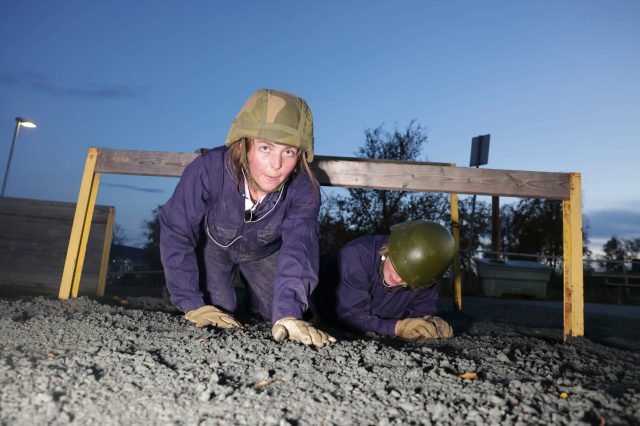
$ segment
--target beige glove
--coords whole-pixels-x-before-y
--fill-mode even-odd
[[[406,340],[434,339],[438,337],[436,327],[433,323],[422,318],[408,318],[399,321],[396,325],[396,336]]]
[[[244,328],[241,324],[234,319],[232,315],[221,311],[215,307],[210,305],[205,305],[200,308],[186,312],[185,317],[188,320],[195,323],[197,327],[205,327],[209,325],[212,325],[216,327],[225,329],[232,328]]]
[[[453,337],[453,330],[451,326],[447,322],[441,318],[437,316],[425,316],[424,319],[431,322],[435,325],[437,332],[438,338],[449,338]]]
[[[272,329],[272,334],[274,339],[279,342],[283,341],[288,338],[290,340],[299,341],[306,345],[312,345],[320,347],[337,342],[335,338],[322,331],[315,328],[307,322],[290,317],[284,317],[276,321]]]

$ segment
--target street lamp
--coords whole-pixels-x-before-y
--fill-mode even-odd
[[[28,128],[33,128],[37,127],[35,123],[29,120],[25,119],[21,117],[15,117],[16,124],[14,133],[11,147],[5,172],[3,182],[2,188],[0,196],[4,196],[12,157],[14,146],[21,126]]]

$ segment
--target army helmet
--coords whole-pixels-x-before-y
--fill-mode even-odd
[[[428,287],[432,285],[447,269],[452,260],[455,253],[455,242],[449,231],[443,226],[435,222],[422,220],[403,222],[392,226],[388,244],[388,255],[398,275],[413,289]]]
[[[312,162],[314,154],[313,120],[311,110],[303,99],[287,92],[271,89],[260,89],[250,96],[234,119],[227,137],[225,143],[228,146],[243,138],[258,139],[302,149],[306,152],[307,161]]]

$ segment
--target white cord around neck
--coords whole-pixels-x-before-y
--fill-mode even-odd
[[[215,240],[210,233],[209,229],[208,220],[208,215],[209,214],[205,215],[205,229],[208,236],[215,244],[222,248],[227,248],[229,247],[242,237],[242,235],[237,237],[228,244],[224,245]]]
[[[258,222],[262,220],[272,212],[277,206],[282,196],[284,188],[284,185],[282,185],[280,190],[279,195],[273,207],[268,211],[261,217],[259,219],[253,220],[253,209],[249,210],[250,214],[249,220],[246,219],[246,214],[243,220],[245,224],[250,223],[254,223]],[[211,234],[209,230],[208,219],[208,213],[205,216],[205,228],[207,236],[217,245],[222,248],[227,248],[229,247],[242,237],[242,235],[235,238],[228,245],[224,245],[215,240]],[[247,198],[245,193],[244,197]],[[258,205],[256,204],[254,207]],[[246,183],[246,176],[245,181]]]

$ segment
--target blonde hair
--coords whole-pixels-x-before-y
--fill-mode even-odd
[[[229,146],[230,154],[225,162],[225,168],[236,180],[237,185],[242,182],[243,174],[243,158],[252,146],[254,142],[254,139],[248,138],[241,138]],[[297,162],[295,170],[305,174],[309,179],[312,185],[313,191],[313,200],[318,201],[320,190],[320,186],[312,172],[308,164],[306,151],[298,148]]]

